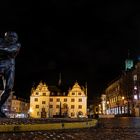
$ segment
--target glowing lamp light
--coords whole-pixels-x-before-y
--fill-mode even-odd
[[[137,90],[137,86],[134,86],[134,90]]]
[[[136,94],[135,96],[134,94],[134,99],[138,100],[136,99],[138,99]]]
[[[122,100],[124,100],[124,96],[122,96]]]
[[[33,111],[32,107],[31,109],[30,107],[29,112],[32,113]]]

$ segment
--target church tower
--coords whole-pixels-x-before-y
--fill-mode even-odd
[[[61,86],[62,82],[61,76],[61,72],[59,75],[58,86]]]
[[[125,71],[127,71],[131,69],[132,69],[134,64],[133,65],[133,61],[134,60],[130,59],[129,49],[128,52],[128,57],[125,61]]]

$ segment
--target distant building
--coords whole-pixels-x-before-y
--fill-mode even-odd
[[[11,117],[16,118],[25,118],[29,117],[29,113],[28,115],[29,111],[29,103],[25,102],[24,100],[20,98],[16,98],[16,96],[13,96],[11,104]]]
[[[132,94],[133,92],[132,96],[133,100],[133,104],[134,108],[135,116],[139,116],[140,118],[140,62],[138,62],[135,66],[135,68],[132,72],[132,79],[133,81]]]
[[[54,90],[57,92],[53,92],[53,90],[50,86],[49,88],[45,83],[40,82],[38,86],[36,88],[32,88],[30,99],[30,117],[35,118],[40,118],[59,117],[69,117],[73,118],[82,117],[87,117],[87,89],[83,87],[81,88],[77,82],[74,85],[67,93],[65,92],[62,93],[61,90]]]
[[[106,114],[124,115],[128,115],[140,117],[140,62],[137,62],[134,68],[129,70],[128,70],[124,72],[115,80],[108,85],[109,86],[105,89],[106,101]],[[102,104],[104,100],[102,98]],[[104,113],[104,110],[101,111]]]
[[[14,92],[11,92],[11,93],[8,99],[5,103],[2,108],[4,112],[5,112],[8,117],[13,118],[26,118],[28,117],[29,107],[29,103],[24,100],[25,99],[17,98],[14,94],[13,96]],[[3,92],[1,91],[0,91],[1,94]]]

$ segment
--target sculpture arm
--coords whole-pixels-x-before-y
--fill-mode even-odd
[[[22,46],[18,43],[13,45],[12,45],[8,47],[1,47],[1,44],[0,47],[0,52],[8,55],[12,57],[15,57],[19,51],[21,47]]]
[[[18,52],[21,46],[18,42],[16,45],[12,45],[8,47],[0,47],[0,51],[1,51],[9,53],[13,53]],[[1,45],[0,44],[0,46],[1,46]]]

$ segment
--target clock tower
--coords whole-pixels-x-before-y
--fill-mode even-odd
[[[133,60],[131,58],[130,60],[129,51],[128,49],[128,57],[125,61],[125,71],[132,69],[134,64],[133,65]]]

